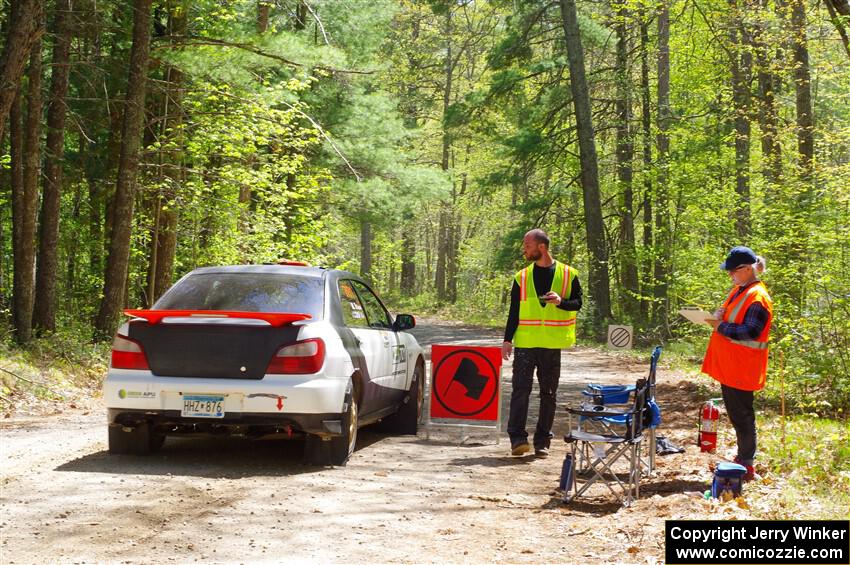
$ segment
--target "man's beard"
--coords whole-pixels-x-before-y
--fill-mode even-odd
[[[526,253],[526,259],[531,261],[535,261],[539,260],[542,256],[542,253],[538,250],[528,253]]]

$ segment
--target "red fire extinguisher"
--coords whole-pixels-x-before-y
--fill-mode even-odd
[[[706,402],[702,407],[699,415],[698,442],[701,452],[714,452],[717,445],[717,432],[720,413],[718,406],[719,399],[713,399]]]

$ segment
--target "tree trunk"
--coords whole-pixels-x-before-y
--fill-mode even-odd
[[[400,296],[409,297],[416,294],[416,240],[414,232],[415,215],[412,211],[408,210],[403,213],[402,232],[402,249],[400,283]],[[413,130],[418,127],[418,108],[416,103],[419,87],[415,78],[408,83],[405,94],[407,99],[405,102],[403,118],[405,127]],[[420,72],[420,62],[411,52],[408,62],[412,77],[418,77]],[[420,36],[420,20],[416,19],[412,22],[411,33],[411,41],[415,44]]]
[[[402,246],[401,269],[400,292],[402,296],[408,297],[415,295],[416,270],[415,266],[416,244],[416,240],[413,231],[413,214],[406,214],[402,226]]]
[[[258,33],[265,33],[268,28],[271,5],[268,0],[259,0],[257,3],[257,29]]]
[[[605,243],[599,183],[597,157],[591,111],[591,106],[585,74],[584,60],[578,23],[575,0],[560,0],[560,4],[569,63],[571,92],[575,111],[578,134],[587,243],[589,254],[589,291],[592,306],[589,318],[594,327],[593,332],[595,338],[602,339],[604,328],[611,317],[607,251]]]
[[[642,123],[642,154],[643,168],[642,172],[644,189],[643,208],[643,236],[642,240],[645,260],[642,266],[641,297],[640,307],[642,320],[649,321],[654,317],[654,309],[648,297],[654,294],[654,276],[653,269],[654,263],[650,251],[653,247],[653,197],[652,164],[651,97],[649,78],[649,39],[647,18],[643,8],[639,8],[641,43],[641,101]]]
[[[115,171],[117,172],[122,150],[122,144],[121,139],[123,124],[123,113],[117,110],[111,113],[110,120],[109,152],[107,158],[107,163],[106,170],[110,175]],[[114,214],[113,213],[113,206],[115,199],[115,185],[104,181],[99,188],[104,210],[104,221],[103,256],[107,255],[109,251],[110,242],[112,238]]]
[[[239,212],[238,229],[240,233],[241,260],[246,263],[250,251],[247,246],[251,213],[252,191],[250,184],[242,183],[239,188],[238,200],[239,204]],[[267,0],[259,0],[257,6],[257,32],[261,34],[266,32],[268,28],[271,5]],[[297,13],[294,23],[294,30],[302,30],[304,27],[303,23],[306,16],[306,11],[302,15],[302,11],[307,9],[299,0],[297,7]],[[253,163],[247,163],[248,168],[253,167]],[[185,15],[184,17],[183,29],[185,32]]]
[[[447,265],[450,246],[450,226],[452,211],[451,205],[443,201],[440,206],[439,228],[437,236],[437,262],[435,276],[435,288],[438,301],[448,300]],[[450,8],[446,10],[445,29],[446,54],[444,64],[445,78],[444,82],[442,116],[446,117],[450,105],[453,85],[453,73],[454,69],[452,43],[452,13]],[[448,171],[450,167],[451,143],[450,137],[443,120],[441,167],[442,171]]]
[[[76,264],[77,254],[80,244],[80,238],[71,238],[68,251],[67,272],[65,289],[67,299],[73,309],[74,303],[76,281],[77,266]],[[79,221],[81,214],[82,188],[81,183],[75,183],[71,215],[71,225],[75,227],[79,225]]]
[[[10,109],[10,141],[13,233],[13,320],[16,332],[16,338],[19,343],[26,343],[32,338],[32,314],[34,294],[35,242],[36,230],[36,218],[38,194],[35,190],[28,190],[24,182],[24,140],[21,105],[21,96],[14,99]]]
[[[654,267],[655,279],[656,325],[666,333],[668,320],[667,271],[670,244],[668,214],[669,148],[669,131],[671,123],[671,114],[669,98],[670,92],[669,15],[669,7],[665,0],[661,0],[657,14],[658,35],[657,66],[657,129],[656,142],[658,153],[658,169],[654,207],[655,219],[655,263]]]
[[[91,273],[98,273],[103,272],[103,251],[104,245],[103,222],[103,206],[99,181],[93,174],[87,174],[88,196],[89,215],[88,222],[88,229],[89,265]]]
[[[813,170],[814,148],[814,121],[811,90],[811,83],[806,28],[806,7],[805,0],[791,0],[791,18],[795,83],[796,116],[799,176],[806,186],[801,196],[806,200],[803,205],[807,205],[812,193],[811,187]]]
[[[616,153],[618,177],[622,199],[621,207],[620,246],[621,277],[624,294],[623,311],[630,320],[639,318],[639,305],[637,299],[639,291],[634,235],[633,161],[634,155],[634,147],[631,128],[632,117],[628,57],[629,46],[626,22],[628,15],[622,3],[617,9],[617,22],[615,28],[617,36],[616,57],[617,67],[617,149]]]
[[[307,16],[308,14],[307,6],[303,0],[296,0],[296,5],[295,12],[293,20],[293,27],[295,31],[303,31],[306,27]]]
[[[4,138],[6,118],[17,94],[21,77],[28,59],[32,51],[32,46],[40,39],[44,32],[43,17],[43,8],[41,0],[13,0],[11,10],[8,27],[8,32],[0,60],[0,140]]]
[[[457,300],[458,261],[460,237],[460,220],[454,212],[449,218],[447,248],[446,273],[446,297],[449,303],[455,303]]]
[[[163,138],[167,140],[170,150],[164,154],[163,175],[165,181],[161,199],[158,205],[159,225],[156,253],[157,260],[150,297],[152,304],[171,286],[177,242],[178,207],[177,202],[178,193],[183,184],[183,168],[180,163],[183,152],[183,108],[183,73],[175,67],[168,66],[166,70],[166,89],[164,103]],[[171,37],[184,36],[186,31],[186,9],[181,1],[170,6],[169,23]]]
[[[121,154],[119,159],[117,184],[112,209],[113,221],[104,284],[104,294],[95,325],[99,338],[109,338],[117,325],[124,295],[128,270],[132,222],[139,154],[144,117],[147,71],[150,43],[151,0],[133,0],[134,19],[133,40],[130,56],[130,65],[122,131]]]
[[[161,195],[155,194],[150,202],[142,202],[151,208],[150,212],[153,216],[153,224],[151,228],[151,234],[148,251],[149,255],[146,277],[146,284],[143,285],[139,298],[143,308],[150,308],[155,300],[153,296],[156,291],[156,275],[158,263],[159,239],[162,210],[163,204]]]
[[[372,253],[371,246],[372,242],[371,223],[365,217],[361,219],[360,225],[361,239],[360,244],[361,250],[360,275],[366,280],[371,282],[372,278]]]
[[[448,244],[448,235],[447,204],[441,203],[439,207],[439,222],[436,237],[437,255],[435,271],[435,290],[438,301],[444,301],[446,297],[446,260]]]
[[[422,284],[423,289],[427,289],[428,282],[430,282],[434,276],[432,272],[432,267],[434,264],[434,249],[436,244],[437,236],[434,234],[432,217],[431,213],[426,215],[425,230],[425,244],[424,248],[425,254],[424,268],[425,266],[424,280]]]
[[[36,214],[40,173],[40,135],[43,105],[42,88],[41,40],[37,39],[32,45],[32,50],[29,67],[27,73],[28,83],[27,110],[23,130],[23,151],[22,155],[23,177],[23,192],[27,201],[27,215]],[[27,334],[31,335],[33,327],[32,317],[35,297],[34,292],[34,274],[32,260],[26,267],[26,311],[23,316],[28,317],[27,327]],[[35,241],[30,238],[30,228],[27,227],[27,240],[25,244],[28,249],[27,254],[34,253]],[[31,229],[34,233],[36,228],[34,223]],[[28,217],[27,222],[31,221]]]
[[[785,302],[794,308],[798,314],[804,310],[806,302],[807,277],[811,216],[815,198],[814,151],[814,122],[806,24],[806,0],[791,0],[787,7],[790,8],[790,39],[794,65],[795,99],[796,106],[797,174],[799,181],[795,205],[790,206],[791,215],[789,225],[794,233],[792,238],[785,237],[786,253],[786,267],[797,275],[785,288],[789,298]]]
[[[752,71],[752,53],[750,46],[752,42],[744,24],[737,0],[729,0],[730,16],[730,61],[734,115],[733,120],[735,135],[735,157],[736,191],[738,197],[737,208],[735,212],[736,224],[736,231],[741,242],[746,242],[750,229],[750,138],[751,128],[750,123],[751,101],[750,86]]]
[[[47,115],[47,133],[40,229],[38,264],[36,279],[36,292],[33,323],[36,330],[55,331],[57,264],[60,201],[63,179],[62,165],[64,158],[64,133],[66,113],[66,98],[69,80],[71,32],[70,20],[73,8],[71,0],[57,0],[54,23],[55,42],[53,52],[50,97]]]
[[[825,2],[831,19],[839,33],[846,53],[850,58],[850,36],[847,30],[847,23],[850,22],[850,0],[826,0]]]
[[[769,204],[775,201],[776,193],[782,174],[781,146],[778,136],[778,113],[775,95],[777,80],[769,52],[768,42],[765,38],[765,25],[761,23],[756,25],[753,41],[755,48],[758,84],[758,116],[761,133],[762,163],[762,174],[768,184],[766,188],[766,199]],[[764,12],[767,4],[766,0],[762,0],[757,10]]]

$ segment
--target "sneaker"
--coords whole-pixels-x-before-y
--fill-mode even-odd
[[[536,447],[535,450],[535,455],[538,457],[545,458],[543,457],[548,457],[549,453],[549,448],[547,447]]]
[[[523,442],[512,446],[511,453],[512,456],[520,456],[530,451],[530,447],[527,442]]]
[[[746,468],[746,472],[742,479],[745,483],[751,481],[755,479],[755,473],[753,465],[744,465],[738,456],[735,456],[732,462],[742,465]]]

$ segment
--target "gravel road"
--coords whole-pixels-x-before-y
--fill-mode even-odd
[[[642,562],[661,555],[655,545],[642,544],[639,556],[633,548],[643,525],[629,529],[615,503],[563,508],[555,491],[565,445],[555,440],[550,458],[510,458],[506,436],[479,434],[461,444],[458,432],[395,438],[363,428],[356,449],[346,468],[327,468],[302,465],[303,446],[300,442],[169,438],[161,451],[149,457],[107,455],[105,415],[95,398],[92,409],[67,409],[57,416],[7,419],[0,422],[0,486],[0,562],[8,563],[317,562],[573,562],[591,557],[608,561]],[[564,353],[559,393],[560,404],[574,395],[586,380],[624,382],[646,373],[646,366],[589,349],[577,348]],[[501,332],[424,321],[413,331],[424,346],[436,343],[499,345]],[[566,429],[565,415],[558,413],[555,437]],[[510,366],[503,370],[503,391],[509,390]],[[531,412],[529,430],[537,415]]]

